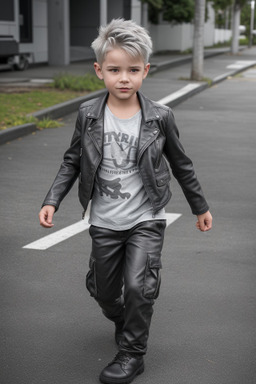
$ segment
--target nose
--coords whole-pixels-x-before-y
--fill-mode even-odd
[[[120,82],[125,83],[129,82],[129,80],[128,75],[126,71],[122,71],[121,74],[120,78]]]

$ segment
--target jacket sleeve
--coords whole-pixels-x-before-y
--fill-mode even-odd
[[[47,194],[42,206],[49,205],[53,205],[57,211],[61,202],[68,193],[72,187],[76,180],[80,172],[80,159],[81,137],[81,117],[79,112],[77,119],[74,133],[71,142],[69,149],[65,152],[62,164],[61,165],[56,177],[50,189]]]
[[[177,127],[175,121],[172,111],[169,109],[167,121],[167,124],[165,124],[165,133],[166,137],[165,150],[165,154],[168,160],[174,176],[177,179],[190,206],[193,214],[198,215],[202,214],[208,211],[209,207],[204,196],[203,192],[194,170],[193,164],[191,160],[185,153],[185,151],[179,139],[179,132]]]

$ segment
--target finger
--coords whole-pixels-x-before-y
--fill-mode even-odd
[[[211,228],[211,224],[208,220],[204,220],[200,222],[200,226],[199,227],[202,232],[205,232],[210,230]]]
[[[46,228],[50,228],[54,226],[54,224],[53,223],[49,223],[45,220],[44,220],[40,222],[40,225]]]
[[[212,221],[208,220],[206,220],[205,223],[205,231],[209,231],[212,227]]]
[[[53,216],[53,212],[49,210],[47,211],[47,215],[46,222],[49,224],[47,225],[52,225]]]
[[[205,231],[205,227],[204,220],[203,220],[199,218],[197,222],[197,227],[200,231],[204,232]]]
[[[49,224],[46,222],[42,223],[41,222],[41,226],[42,226],[46,228],[51,228],[55,225],[53,224]]]

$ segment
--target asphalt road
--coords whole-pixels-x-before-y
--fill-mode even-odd
[[[174,109],[183,144],[192,158],[214,218],[214,228],[208,233],[201,233],[195,229],[195,221],[177,183],[173,180],[173,198],[167,208],[167,212],[182,213],[181,217],[167,228],[164,249],[161,294],[155,305],[155,312],[152,323],[145,373],[133,381],[138,384],[229,384],[256,384],[256,310],[255,306],[256,256],[255,226],[256,206],[255,201],[256,179],[256,138],[255,121],[256,79],[255,70],[249,70],[244,74],[215,86],[188,100]],[[116,353],[112,324],[105,320],[96,304],[85,289],[84,278],[88,268],[90,241],[88,230],[44,251],[23,249],[23,246],[50,233],[39,226],[37,217],[40,205],[58,169],[63,153],[71,138],[76,114],[64,118],[64,128],[45,130],[1,146],[0,151],[1,167],[0,186],[1,216],[1,284],[0,291],[1,309],[0,320],[1,340],[0,353],[1,359],[0,384],[97,384],[99,373]],[[75,186],[56,215],[54,231],[80,220],[82,211],[77,200],[77,189]]]

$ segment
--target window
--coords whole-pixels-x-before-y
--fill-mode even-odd
[[[14,21],[14,0],[1,0],[0,9],[0,21]]]
[[[20,42],[23,43],[31,43],[32,41],[32,0],[19,0],[19,13],[20,33]]]

